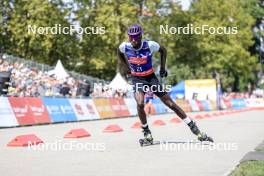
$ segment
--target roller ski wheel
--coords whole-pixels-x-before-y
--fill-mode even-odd
[[[198,133],[198,140],[202,142],[205,141],[212,142],[213,144],[214,141],[212,137],[208,136],[204,133],[200,133],[199,135]]]
[[[152,145],[153,143],[153,138],[151,134],[150,130],[143,130],[144,135],[144,139],[141,139],[139,140],[140,146],[148,145]]]
[[[141,147],[148,145],[153,145],[153,140],[149,141],[151,140],[141,139],[139,141]]]

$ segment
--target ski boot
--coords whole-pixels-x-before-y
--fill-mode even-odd
[[[205,141],[214,142],[212,138],[212,137],[207,136],[205,133],[200,133],[196,136],[198,136],[198,140],[202,142],[203,141]]]
[[[197,135],[199,141],[202,141],[200,142],[205,141],[214,142],[212,138],[212,137],[207,136],[205,133],[201,132],[194,121],[191,121],[188,125],[193,134]]]
[[[153,138],[150,130],[148,129],[143,129],[144,139],[141,139],[139,140],[140,146],[148,145],[152,145],[153,143]]]

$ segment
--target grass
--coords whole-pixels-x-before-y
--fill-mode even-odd
[[[229,175],[232,176],[264,176],[264,161],[247,161],[242,163]]]
[[[264,161],[262,160],[260,161],[246,161],[239,164],[235,169],[229,176],[264,176]],[[260,152],[264,152],[264,144],[260,145],[255,149],[255,151]]]

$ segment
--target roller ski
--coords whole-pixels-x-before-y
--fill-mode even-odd
[[[144,138],[139,140],[140,146],[145,146],[154,144],[153,143],[153,138],[151,133],[149,129],[145,130],[146,129],[143,130]]]
[[[202,141],[214,142],[212,137],[208,136],[207,134],[200,131],[197,126],[195,122],[191,121],[188,125],[193,134],[195,134],[198,138],[199,141],[204,142]]]
[[[212,142],[213,143],[214,142],[212,138],[213,137],[208,136],[204,133],[201,133],[197,135],[199,141],[203,142],[204,141]]]

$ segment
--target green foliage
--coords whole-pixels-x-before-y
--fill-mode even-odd
[[[80,43],[81,49],[81,63],[78,70],[80,70],[83,72],[90,73],[91,75],[107,79],[111,79],[115,75],[117,67],[117,58],[116,54],[117,48],[122,41],[126,40],[126,34],[125,32],[128,25],[136,21],[136,8],[132,4],[122,0],[118,1],[105,1],[100,0],[96,1],[80,1],[79,6],[81,7],[77,10],[77,14],[76,21],[77,19],[82,27],[94,26],[101,27],[105,27],[105,34],[101,35],[90,35],[84,34]]]
[[[7,28],[9,34],[8,38],[11,44],[10,46],[5,46],[6,52],[15,55],[29,59],[35,60],[46,63],[50,64],[54,64],[59,58],[68,66],[74,63],[74,59],[78,58],[78,54],[77,49],[78,41],[75,35],[59,34],[60,35],[46,34],[40,34],[29,31],[29,26],[44,27],[52,27],[57,24],[61,24],[61,26],[69,26],[70,24],[65,18],[67,11],[61,11],[56,4],[51,1],[46,0],[42,0],[22,1],[16,0],[18,1],[13,1],[13,7],[8,15]]]
[[[191,50],[189,50],[190,56],[185,56],[185,58],[190,58],[192,59],[181,60],[186,64],[190,66],[194,69],[193,73],[199,77],[203,77],[203,75],[197,73],[202,71],[208,74],[208,77],[215,71],[221,74],[221,80],[224,88],[232,87],[236,91],[246,89],[247,83],[256,79],[255,73],[257,66],[257,60],[256,56],[251,56],[248,48],[254,44],[252,40],[253,36],[252,27],[255,23],[255,19],[251,15],[248,8],[243,8],[243,3],[235,0],[217,0],[213,1],[207,0],[200,0],[193,3],[189,13],[190,13],[192,23],[196,26],[201,26],[205,24],[214,27],[222,26],[225,27],[238,27],[238,33],[234,35],[230,35],[216,34],[214,35],[206,33],[202,35],[191,36],[195,43]],[[185,45],[186,49],[187,45]],[[191,63],[195,61],[195,63]]]

